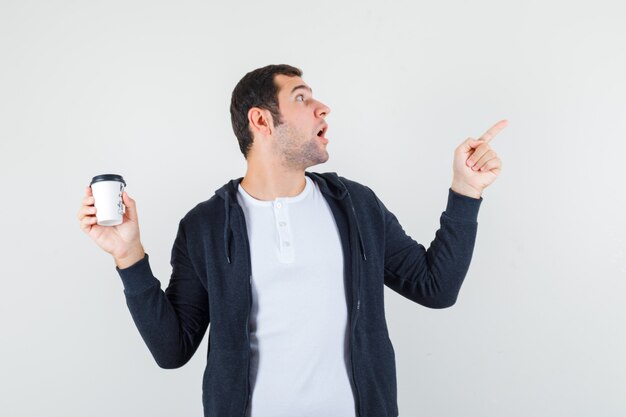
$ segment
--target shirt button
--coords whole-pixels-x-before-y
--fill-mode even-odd
[[[283,246],[287,247],[290,246],[290,242],[286,241],[284,243],[283,241]]]
[[[279,224],[279,226],[283,227],[286,226],[286,222],[282,221],[280,221]]]
[[[277,204],[276,202],[276,206],[279,210],[282,206],[282,205],[279,201]]]

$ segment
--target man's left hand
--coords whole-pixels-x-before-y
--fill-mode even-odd
[[[490,146],[490,141],[508,124],[508,120],[501,120],[485,132],[480,138],[476,140],[469,138],[460,145],[455,151],[453,166],[453,175],[452,190],[458,193],[466,195],[475,198],[480,198],[483,190],[492,183],[493,183],[501,171],[502,163],[495,151]]]

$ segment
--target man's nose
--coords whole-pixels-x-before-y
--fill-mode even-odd
[[[324,117],[328,115],[329,114],[331,110],[328,106],[323,103],[320,102],[320,105],[317,110],[318,114],[318,117]]]

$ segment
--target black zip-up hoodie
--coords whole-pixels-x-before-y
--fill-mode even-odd
[[[238,185],[242,178],[230,181],[216,191],[214,196],[198,204],[181,219],[171,254],[172,274],[164,292],[160,282],[152,273],[147,252],[143,259],[124,269],[116,268],[123,283],[126,302],[137,328],[158,365],[168,370],[185,365],[198,348],[210,323],[207,362],[203,378],[204,417],[244,417],[252,394],[248,377],[250,352],[248,320],[252,303],[250,254],[244,214],[236,198]],[[339,231],[343,250],[347,308],[349,313],[350,373],[357,417],[394,417],[398,415],[395,354],[387,329],[384,306],[384,285],[413,301],[429,308],[447,308],[455,303],[471,261],[477,230],[477,217],[482,198],[476,199],[448,190],[447,208],[440,218],[440,227],[428,250],[405,233],[397,219],[368,187],[332,173],[305,172],[318,185],[332,212]]]

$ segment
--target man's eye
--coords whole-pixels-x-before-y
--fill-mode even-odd
[[[296,95],[296,100],[300,97],[302,97],[304,100],[304,96],[301,94],[297,96]]]

